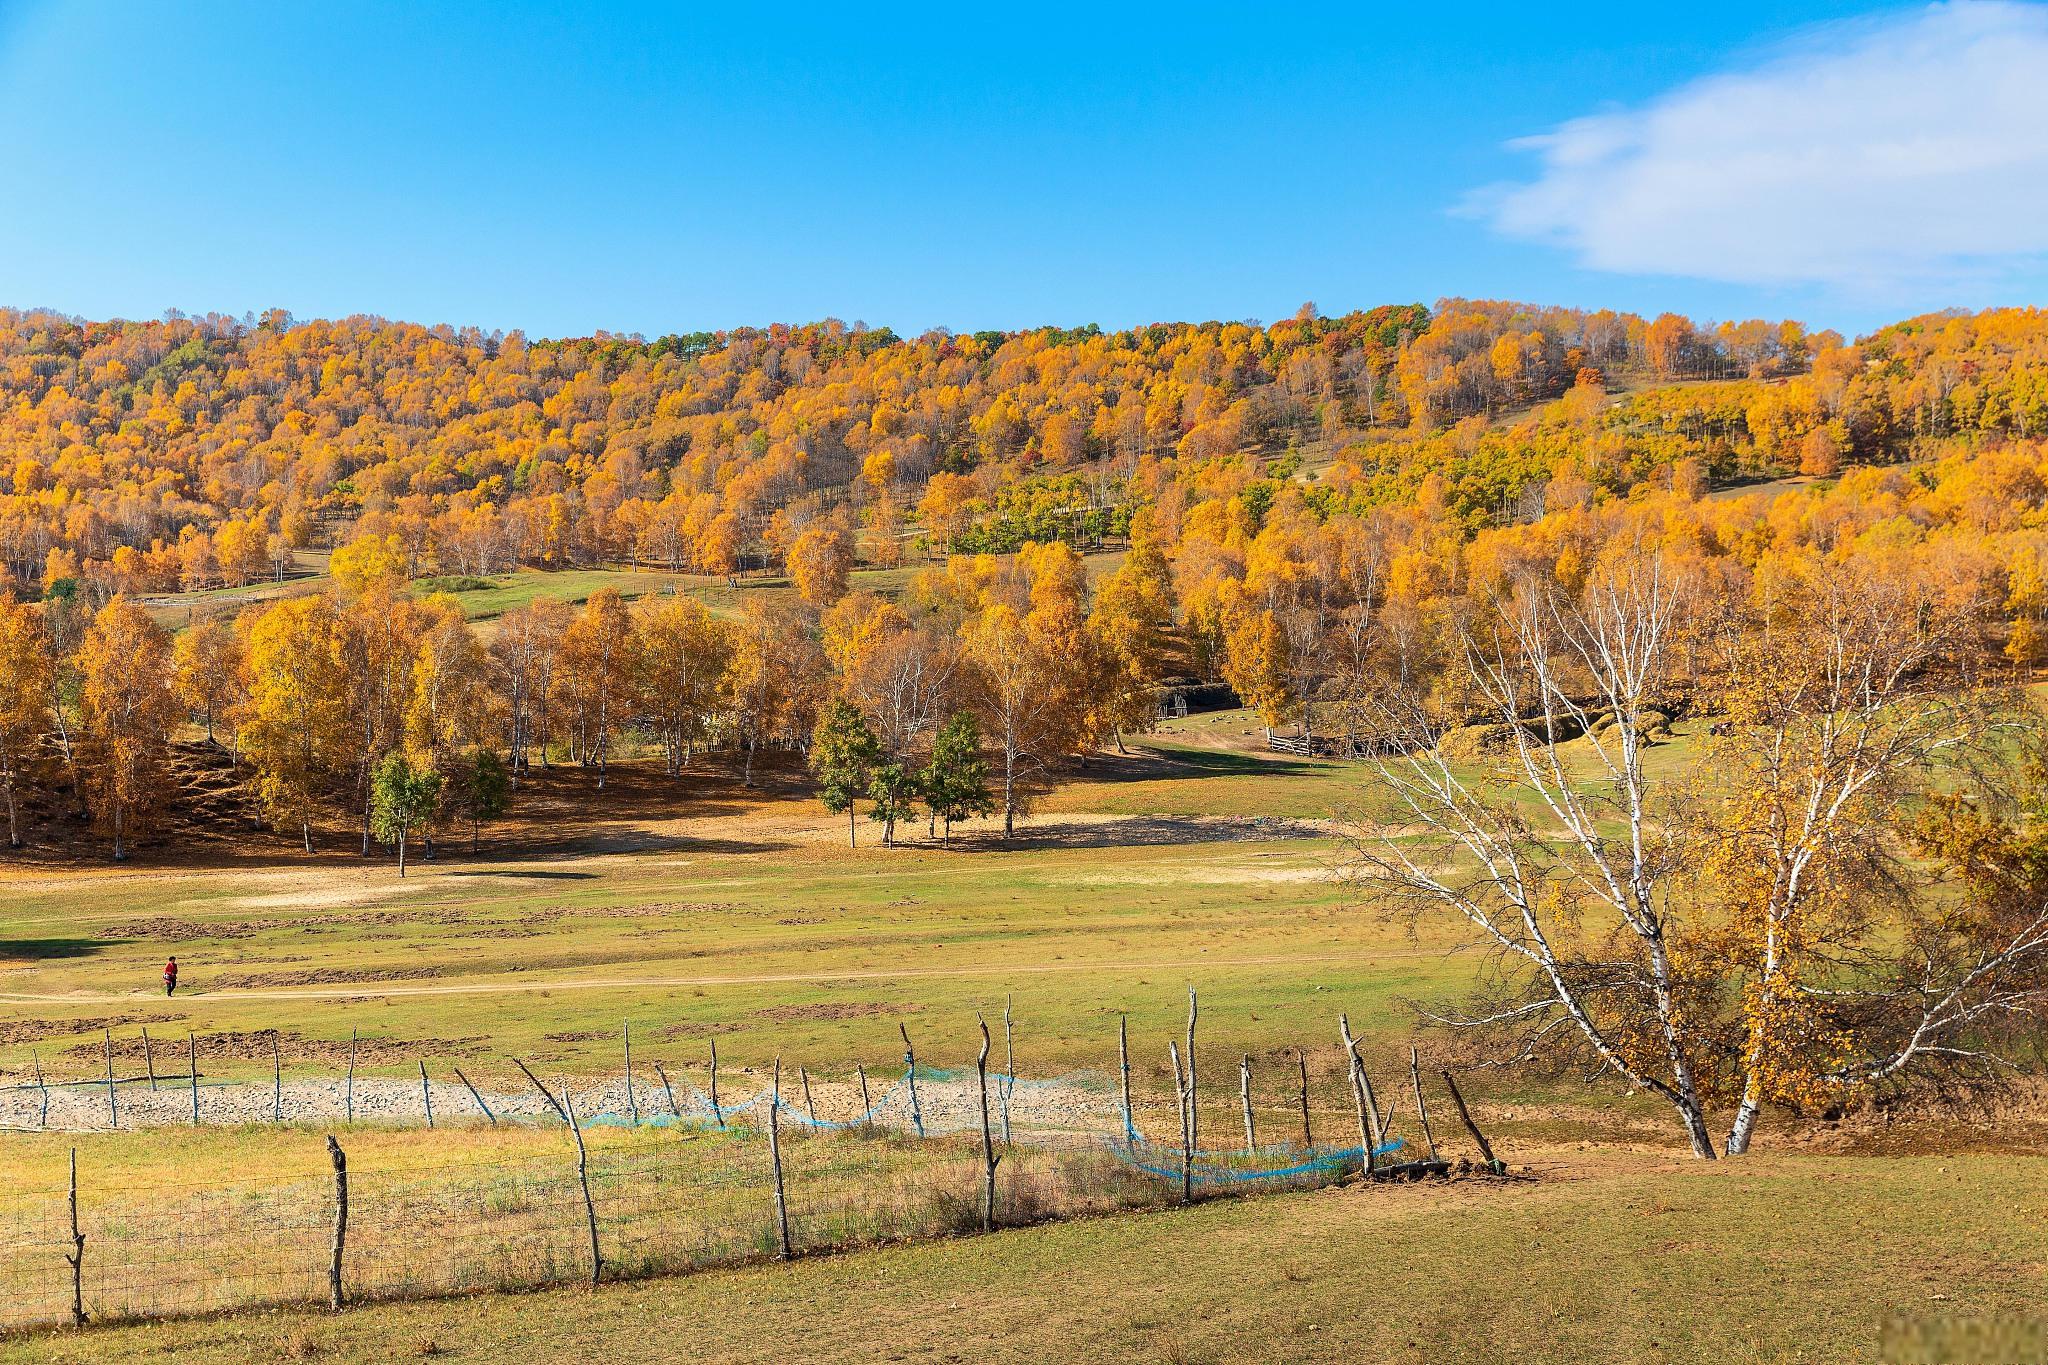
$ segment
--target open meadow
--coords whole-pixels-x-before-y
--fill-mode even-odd
[[[1250,1058],[1252,1108],[1265,1142],[1294,1141],[1300,1048],[1317,1141],[1356,1132],[1336,1024],[1347,1013],[1411,1156],[1423,1146],[1403,1082],[1418,1002],[1468,990],[1484,964],[1442,920],[1391,920],[1338,876],[1350,856],[1334,812],[1384,810],[1365,765],[1270,754],[1244,712],[1195,713],[1069,774],[1012,842],[974,821],[941,847],[914,825],[889,849],[863,821],[858,848],[787,765],[768,765],[750,790],[722,754],[673,779],[642,760],[614,765],[602,797],[580,767],[536,773],[507,819],[409,869],[347,853],[338,829],[312,859],[267,836],[109,868],[71,860],[23,867],[0,890],[0,1081],[90,1081],[112,1059],[122,1077],[201,1064],[207,1123],[188,1128],[181,1083],[123,1084],[115,1131],[100,1086],[59,1092],[56,1131],[0,1133],[0,1231],[20,1239],[2,1280],[16,1312],[53,1322],[67,1311],[63,1244],[36,1231],[61,1221],[68,1159],[78,1153],[94,1314],[112,1320],[321,1299],[331,1192],[322,1133],[342,1134],[354,1185],[349,1316],[332,1323],[298,1310],[43,1336],[0,1347],[0,1358],[329,1358],[629,1347],[658,1318],[685,1317],[712,1359],[845,1354],[882,1332],[895,1359],[1026,1358],[1228,1360],[1280,1341],[1289,1359],[1488,1360],[1494,1347],[1551,1359],[1717,1359],[1936,1359],[1961,1344],[2039,1341],[2027,1308],[2048,1266],[2011,1216],[2043,1212],[2042,1116],[2017,1102],[1988,1133],[1967,1116],[1785,1128],[1750,1165],[1698,1172],[1657,1106],[1564,1082],[1467,1072],[1475,1114],[1521,1180],[1267,1193],[1172,1211],[1171,1157],[1153,1178],[1099,1145],[1120,1129],[1114,1086],[1119,1019],[1129,1019],[1136,1128],[1162,1138],[1176,1123],[1165,1045],[1184,1031],[1187,989],[1201,993],[1202,1129],[1228,1136],[1241,1121],[1238,1058]],[[759,1126],[593,1127],[588,1151],[609,1277],[655,1276],[604,1292],[377,1302],[569,1282],[586,1273],[572,1149],[512,1060],[580,1089],[585,1115],[701,1106],[716,1043],[729,1107],[759,1095],[780,1060],[785,1100],[826,1121],[855,1117],[871,1078],[884,1122],[903,1129],[902,1029],[918,1048],[926,1144],[878,1130],[784,1138],[796,1249],[881,1245],[875,1252],[746,1269],[776,1248],[769,1169]],[[1006,1222],[1061,1221],[967,1243],[980,1169],[971,1091],[978,1016],[997,1021],[1013,1018],[1018,1130],[997,1197]],[[1053,1266],[1087,1265],[1092,1292],[1055,1308],[1041,1283]],[[1478,1157],[1432,1084],[1444,1154]],[[38,1091],[0,1092],[1,1119],[32,1130]],[[1692,761],[1691,726],[1651,756],[1671,769]],[[339,1122],[353,1035],[360,1124]],[[413,1105],[426,1067],[440,1126],[428,1131]],[[1793,1274],[1829,1289],[1792,1303],[1772,1288]],[[631,1023],[638,1091],[621,1085],[623,1029]],[[184,968],[175,997],[155,984],[167,952]],[[1485,1351],[1459,1323],[1493,1322]],[[275,1065],[284,1123],[268,1122]],[[1274,1283],[1243,1294],[1245,1264]]]

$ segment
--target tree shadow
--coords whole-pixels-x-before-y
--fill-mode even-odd
[[[1068,775],[1103,783],[1219,777],[1264,777],[1304,775],[1327,771],[1332,764],[1277,754],[1270,755],[1203,749],[1161,749],[1148,746],[1127,754],[1092,754],[1086,764],[1068,764]]]
[[[43,938],[39,939],[0,939],[0,961],[14,960],[47,961],[90,956],[116,946],[125,946],[114,940],[91,938]]]

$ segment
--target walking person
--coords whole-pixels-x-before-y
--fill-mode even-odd
[[[162,973],[165,992],[167,997],[174,994],[178,979],[178,966],[175,956],[171,956],[166,963]]]

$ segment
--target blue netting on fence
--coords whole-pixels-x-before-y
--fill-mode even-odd
[[[1206,1185],[1233,1184],[1316,1175],[1327,1177],[1339,1173],[1345,1166],[1362,1163],[1362,1146],[1310,1153],[1294,1152],[1289,1164],[1276,1167],[1255,1167],[1217,1164],[1211,1161],[1194,1162],[1189,1169],[1192,1183]],[[1111,1144],[1111,1150],[1128,1166],[1162,1179],[1178,1182],[1182,1175],[1178,1162],[1181,1148],[1145,1142],[1140,1148]],[[1403,1148],[1403,1141],[1397,1137],[1374,1149],[1375,1158],[1391,1155]],[[1173,1165],[1155,1164],[1160,1156],[1171,1157]]]

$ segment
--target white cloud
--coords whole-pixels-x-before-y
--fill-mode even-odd
[[[1505,234],[1564,245],[1587,267],[1611,272],[1678,275],[1755,285],[1827,285],[1879,296],[2002,277],[2048,251],[2048,5],[1959,0],[1882,18],[1818,28],[1748,67],[1693,80],[1638,108],[1585,117],[1516,144],[1541,158],[1536,179],[1479,191],[1466,206]]]

